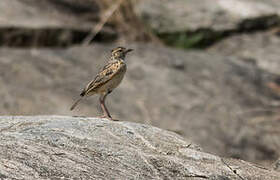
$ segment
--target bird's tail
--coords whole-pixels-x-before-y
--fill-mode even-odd
[[[72,111],[78,104],[83,98],[84,97],[80,97],[79,99],[75,101],[75,103],[71,106],[70,111]]]

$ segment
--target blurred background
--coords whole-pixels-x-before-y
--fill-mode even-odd
[[[270,167],[278,159],[280,152],[280,49],[280,0],[274,0],[125,0],[0,0],[0,115],[58,115],[97,116],[101,114],[97,97],[92,97],[81,103],[72,113],[68,110],[83,88],[96,74],[109,58],[111,49],[117,46],[123,46],[135,49],[127,58],[128,70],[125,78],[122,83],[107,99],[107,105],[115,119],[148,124],[175,132],[200,145],[205,151],[222,156],[238,158]]]

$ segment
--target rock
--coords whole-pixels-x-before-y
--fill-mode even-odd
[[[246,22],[248,22],[248,26],[251,22],[247,21],[251,19],[256,19],[257,22],[259,18],[272,16],[280,14],[280,2],[277,0],[269,0],[265,1],[261,0],[218,0],[214,1],[202,0],[175,0],[171,1],[167,0],[155,1],[143,0],[135,4],[135,10],[140,17],[151,26],[154,30],[160,33],[169,33],[190,31],[194,31],[198,29],[211,29],[215,31],[221,31],[237,29]],[[272,24],[271,20],[267,18],[267,22],[262,22],[262,26],[265,23]],[[273,22],[275,18],[271,18]]]
[[[107,99],[107,105],[113,117],[119,119],[153,125],[158,127],[176,132],[201,145],[204,150],[224,156],[230,156],[265,164],[274,162],[280,155],[276,145],[279,141],[279,124],[277,112],[277,95],[266,86],[268,82],[273,81],[273,77],[270,73],[260,69],[253,63],[248,63],[237,57],[227,57],[214,53],[208,53],[200,51],[184,51],[144,44],[135,44],[127,46],[136,50],[127,57],[128,70],[126,76],[121,84]],[[2,98],[0,106],[0,114],[28,115],[49,114],[96,116],[100,115],[98,101],[98,97],[89,98],[81,103],[72,113],[68,110],[85,85],[93,78],[108,56],[112,46],[96,44],[91,47],[74,47],[66,49],[0,49],[0,94]]]
[[[179,136],[174,133],[150,126],[141,124],[126,122],[115,122],[104,119],[81,117],[59,116],[1,116],[0,132],[1,134],[0,142],[1,146],[0,159],[0,177],[6,179],[113,179],[125,179],[129,177],[131,179],[184,179],[188,178],[193,179],[250,179],[275,180],[279,178],[280,173],[275,171],[269,170],[241,160],[221,158],[217,156],[200,151],[198,146]]]
[[[279,68],[280,70],[280,63],[279,58],[280,54],[279,50],[280,42],[280,37],[272,32],[273,31],[269,31],[264,33],[256,32],[258,33],[242,34],[238,35],[227,38],[209,48],[210,51],[214,52],[218,52],[223,55],[228,56],[237,56],[246,61],[250,61],[256,63],[257,67],[268,72],[272,74],[280,75]]]
[[[280,172],[280,159],[278,159],[274,164],[274,168],[275,170]]]
[[[87,39],[92,31],[93,27],[96,27],[100,20],[100,11],[96,1],[88,0],[79,1],[73,0],[63,0],[59,1],[53,0],[15,0],[11,1],[7,0],[2,0],[0,3],[0,46],[17,47],[63,47],[75,44],[80,44],[91,40]],[[116,31],[106,23],[96,36],[95,40],[104,41],[112,41],[116,39]]]
[[[93,22],[86,18],[87,15],[92,12],[97,10],[95,4],[89,0],[86,0],[81,3],[76,2],[72,0],[63,0],[58,3],[52,0],[43,0],[39,1],[35,0],[12,0],[14,1],[6,0],[0,0],[0,27],[6,27],[37,28],[58,28],[81,29],[88,30],[92,28]],[[92,14],[92,18],[94,18],[94,14]]]

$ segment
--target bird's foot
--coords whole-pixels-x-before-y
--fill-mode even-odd
[[[105,115],[101,115],[103,116],[99,116],[99,118],[105,118],[110,120],[115,121],[111,116]]]
[[[106,118],[106,116],[104,115],[100,116],[97,117],[99,118]]]

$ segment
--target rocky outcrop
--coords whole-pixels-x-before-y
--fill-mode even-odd
[[[115,122],[103,119],[84,117],[54,116],[2,116],[0,119],[0,132],[1,136],[0,141],[1,150],[0,155],[0,179],[7,179],[113,179],[216,179],[250,179],[277,180],[280,176],[279,172],[263,168],[241,160],[223,158],[201,151],[198,146],[179,136],[174,133],[150,126],[141,124],[126,122]]]
[[[194,31],[200,29],[210,29],[216,31],[223,31],[243,28],[245,29],[259,25],[266,27],[279,22],[280,8],[280,2],[277,0],[219,0],[212,1],[204,0],[175,0],[171,1],[167,0],[156,1],[142,0],[135,5],[135,10],[142,19],[146,22],[156,31],[160,33],[169,33],[190,31]]]
[[[124,120],[149,124],[176,132],[200,144],[206,151],[225,156],[236,157],[260,163],[267,162],[272,164],[279,156],[278,145],[279,139],[277,107],[277,94],[266,85],[276,78],[264,69],[260,69],[254,64],[233,56],[229,57],[223,56],[216,53],[208,53],[197,51],[190,51],[186,52],[144,44],[128,45],[135,50],[127,59],[128,68],[126,76],[122,83],[108,98],[107,104],[114,118]],[[0,49],[0,95],[2,99],[0,106],[0,114],[30,115],[41,114],[52,114],[98,116],[100,112],[97,97],[90,98],[81,103],[73,113],[69,111],[70,106],[78,96],[81,90],[93,77],[106,61],[107,53],[113,47],[97,44],[91,47],[74,47],[67,49],[32,49],[28,50],[12,49]]]
[[[207,46],[224,38],[228,38],[214,45],[206,51],[183,51],[143,44],[127,44],[136,51],[128,57],[128,72],[123,82],[110,96],[107,103],[115,118],[124,120],[149,124],[176,132],[201,145],[205,151],[224,156],[236,157],[270,166],[279,156],[280,139],[279,122],[280,89],[279,64],[279,29],[271,29],[265,32],[251,33],[255,27],[262,29],[279,24],[279,0],[221,0],[211,1],[200,0],[148,1],[140,0],[135,8],[140,16],[160,33],[170,33],[172,41],[177,39],[188,47],[197,43],[200,48],[203,41]],[[14,49],[4,48],[0,49],[0,114],[26,115],[47,114],[78,115],[95,116],[99,115],[97,97],[87,99],[71,114],[69,108],[86,83],[91,80],[108,56],[107,54],[114,45],[95,45],[91,47],[76,47],[72,44],[81,44],[101,17],[97,4],[106,1],[85,0],[81,1],[73,0],[0,0],[0,46],[20,46],[26,49]],[[108,22],[94,40],[97,41],[116,38],[116,27]],[[135,19],[129,16],[121,26],[129,27]],[[43,47],[49,47],[53,49],[34,49],[29,47]],[[122,8],[126,12],[131,12],[128,5]],[[131,34],[126,30],[119,31],[125,34]],[[67,49],[57,49],[66,46],[72,47]]]
[[[274,168],[275,170],[280,172],[280,159],[278,159],[274,164]]]
[[[6,0],[0,0],[0,46],[19,47],[62,47],[69,46],[73,44],[79,44],[84,43],[85,40],[89,41],[88,37],[92,30],[100,21],[100,10],[98,4],[98,2],[90,0],[77,1],[75,0],[62,0],[58,1],[54,0],[12,0],[14,1]],[[95,40],[110,41],[116,39],[116,32],[112,27],[105,24],[98,34]]]
[[[215,52],[227,56],[237,56],[245,61],[250,61],[255,64],[259,68],[266,71],[279,76],[280,74],[279,70],[280,68],[280,63],[279,59],[280,53],[279,51],[280,41],[279,35],[277,35],[277,29],[263,33],[257,32],[259,33],[244,34],[233,36],[223,40],[220,42],[209,48],[209,51]]]
[[[84,0],[83,3],[77,3],[77,2],[73,5],[74,0],[62,0],[58,2],[51,0],[44,0],[40,1],[34,0],[15,0],[11,1],[7,0],[1,0],[0,5],[0,27],[11,28],[15,27],[18,28],[39,28],[43,29],[46,28],[75,29],[79,29],[90,30],[92,27],[93,21],[89,21],[95,18],[96,18],[97,14],[92,14],[92,12],[98,10],[96,6],[93,2],[88,0]],[[92,17],[87,16],[91,15]]]

